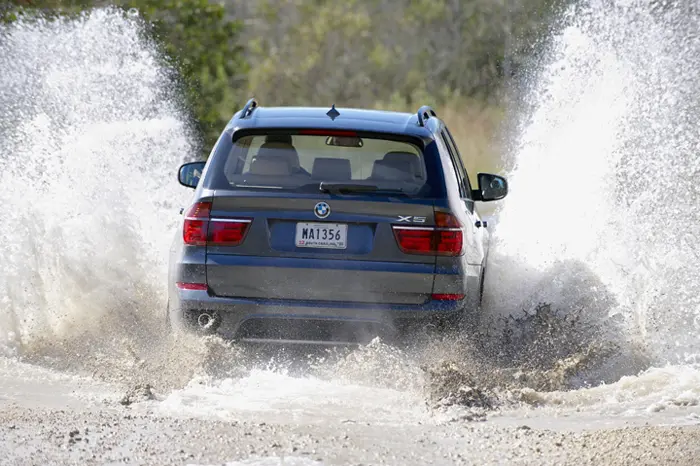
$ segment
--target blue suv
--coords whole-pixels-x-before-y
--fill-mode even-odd
[[[474,190],[449,130],[428,105],[412,113],[336,108],[259,107],[253,98],[228,123],[206,161],[183,164],[179,170],[179,182],[195,191],[170,252],[168,320],[174,328],[242,341],[275,343],[362,344],[377,336],[391,339],[428,325],[444,329],[479,313],[490,236],[474,202],[499,200],[507,195],[507,180],[497,175],[478,173]]]

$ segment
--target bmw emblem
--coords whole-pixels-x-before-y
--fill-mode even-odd
[[[323,219],[329,216],[331,211],[330,206],[325,202],[320,202],[315,205],[314,209],[314,213],[318,218]]]

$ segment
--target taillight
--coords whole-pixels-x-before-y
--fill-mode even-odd
[[[433,228],[407,227],[394,226],[394,233],[399,246],[404,253],[421,254],[433,254],[433,238],[434,232]]]
[[[192,205],[185,215],[183,230],[183,235],[184,243],[189,245],[202,246],[206,245],[209,219],[211,208],[211,202],[200,202]]]
[[[461,300],[465,298],[465,294],[441,294],[437,293],[439,294],[432,294],[431,297],[433,300],[452,301],[457,301]]]
[[[186,290],[196,290],[200,291],[204,290],[204,291],[208,290],[208,288],[207,284],[203,283],[195,283],[181,282],[177,282],[176,285],[179,289]]]
[[[436,244],[435,248],[438,254],[451,255],[458,255],[462,252],[463,234],[462,230],[447,230],[449,231],[441,230],[437,230],[435,240]]]
[[[237,246],[241,244],[245,238],[251,222],[251,219],[211,219],[209,226],[209,238],[208,245],[225,246]]]
[[[197,246],[203,246],[207,245],[216,246],[239,246],[244,240],[252,220],[247,218],[241,219],[215,218],[210,218],[211,210],[211,202],[199,202],[190,207],[185,216],[183,228],[183,237],[185,244]]]
[[[461,225],[457,218],[453,215],[448,213],[439,212],[435,212],[435,223],[437,227],[446,228],[454,228],[461,229]]]
[[[398,244],[400,248],[404,253],[411,254],[428,254],[433,255],[456,256],[461,255],[463,244],[463,231],[459,222],[455,216],[437,211],[435,217],[436,223],[436,227],[417,227],[398,225],[393,226],[394,233]]]

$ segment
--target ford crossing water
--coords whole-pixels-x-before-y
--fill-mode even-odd
[[[193,191],[178,185],[174,171],[198,152],[176,93],[154,45],[144,40],[139,19],[107,8],[72,20],[28,22],[0,26],[0,198],[4,211],[0,238],[0,464],[229,464],[237,466],[379,464],[407,465],[446,464],[697,464],[700,457],[700,273],[697,118],[700,59],[697,12],[691,2],[584,0],[566,11],[539,59],[525,71],[523,106],[514,101],[512,133],[505,135],[509,193],[487,224],[492,237],[479,331],[453,340],[419,336],[413,348],[400,348],[380,339],[363,345],[313,351],[254,351],[214,336],[170,335],[164,324],[170,245],[183,234],[179,209],[190,207]],[[345,193],[347,181],[329,180],[326,193],[316,184],[293,193],[297,202],[281,201],[274,188],[225,190],[209,212],[244,221],[252,211],[276,212],[275,218],[251,222],[246,240],[273,240],[269,257],[260,258],[247,288],[229,285],[233,264],[250,259],[226,245],[207,258],[213,275],[207,282],[218,294],[287,301],[300,283],[283,283],[274,272],[283,260],[296,265],[320,256],[332,264],[338,249],[295,248],[296,223],[337,223],[349,225],[344,263],[368,264],[371,254],[388,269],[392,257],[376,246],[368,254],[369,234],[353,244],[356,209],[353,196],[375,196],[374,210],[359,222],[384,227],[383,244],[397,247],[396,235],[387,225],[434,226],[436,210],[412,192]],[[302,288],[326,299],[366,299],[374,280],[360,294],[351,270],[324,269]],[[409,300],[433,290],[420,280],[422,270],[437,267],[421,255],[406,255],[416,275],[397,297],[372,296],[372,300]],[[216,231],[229,242],[240,237],[246,224],[240,221]],[[318,202],[327,202],[331,212],[325,220],[315,214]],[[412,247],[431,245],[419,234]]]

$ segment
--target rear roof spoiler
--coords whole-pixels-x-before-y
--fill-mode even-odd
[[[417,112],[418,124],[421,127],[425,127],[426,122],[429,118],[433,117],[437,118],[437,115],[435,111],[432,107],[428,105],[424,105],[419,108]],[[247,102],[241,111],[239,118],[244,119],[250,116],[259,105],[255,98],[250,98]],[[333,110],[335,107],[333,105]]]

